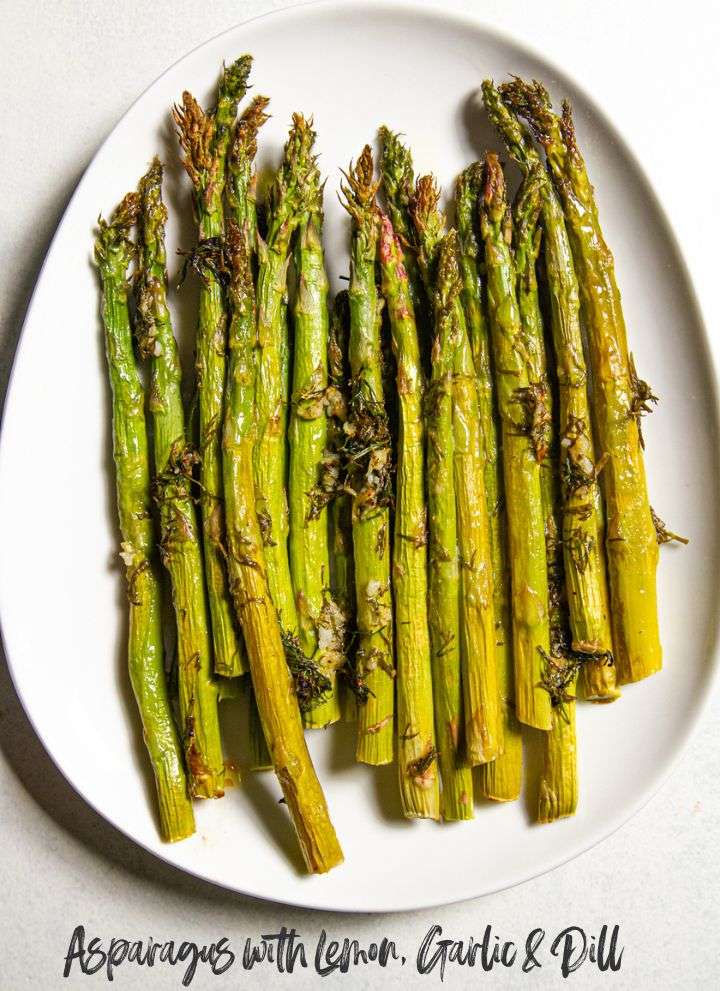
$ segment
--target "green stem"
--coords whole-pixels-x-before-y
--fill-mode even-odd
[[[196,373],[201,463],[201,510],[206,581],[211,620],[216,673],[232,677],[247,669],[227,584],[222,483],[221,434],[226,363],[227,320],[224,295],[218,272],[221,264],[219,257],[224,229],[223,201],[227,153],[238,104],[245,94],[252,60],[249,56],[243,56],[222,72],[215,111],[206,114],[188,92],[183,93],[183,106],[174,110],[184,157],[184,166],[192,182],[199,237],[196,264],[201,278],[196,347]]]
[[[549,650],[547,566],[544,540],[545,520],[541,492],[540,471],[525,415],[524,401],[531,383],[523,343],[523,333],[517,297],[515,269],[506,235],[508,215],[504,180],[497,156],[488,154],[481,217],[487,275],[488,307],[497,384],[498,408],[502,423],[503,462],[508,520],[509,557],[511,569],[515,668],[516,710],[519,721],[540,729],[551,729],[550,699],[541,686],[543,657]]]
[[[461,594],[460,607],[466,747],[470,764],[481,764],[495,759],[502,751],[503,745],[495,646],[496,641],[492,563],[489,518],[486,504],[481,432],[475,370],[460,296],[454,301],[457,341],[453,398],[454,468],[461,570]],[[412,206],[420,263],[428,294],[433,294],[436,286],[439,254],[444,228],[444,218],[438,209],[439,191],[431,175],[418,179]]]
[[[332,824],[324,796],[306,746],[294,683],[287,662],[281,627],[269,591],[262,535],[256,511],[253,453],[256,435],[254,346],[256,338],[255,301],[248,246],[241,229],[231,223],[228,233],[228,249],[232,274],[230,288],[232,308],[229,336],[230,357],[223,436],[223,461],[226,504],[230,582],[235,608],[244,632],[253,687],[264,736],[309,871],[323,873],[342,862],[343,856]]]
[[[213,679],[212,653],[203,578],[203,566],[192,487],[197,454],[187,445],[181,391],[181,369],[166,299],[167,274],[166,270],[165,227],[167,213],[161,198],[162,169],[157,159],[139,184],[142,203],[141,271],[138,284],[139,350],[151,360],[150,410],[153,416],[156,478],[155,493],[159,508],[162,560],[170,575],[177,628],[179,707],[182,736],[193,795],[212,798],[223,794],[225,774],[217,706],[217,687]]]
[[[373,162],[370,147],[366,146],[343,186],[347,209],[353,220],[349,293],[350,325],[349,355],[352,379],[352,390],[348,426],[351,447],[349,483],[353,490],[353,543],[355,566],[358,642],[356,657],[357,676],[369,693],[366,703],[358,708],[358,761],[378,765],[392,762],[394,729],[394,682],[393,617],[390,584],[390,480],[392,459],[389,430],[384,402],[380,356],[381,301],[378,297],[375,274],[379,228],[379,219],[375,201],[377,185],[373,178]]]
[[[509,571],[507,557],[507,540],[501,456],[499,452],[499,427],[493,378],[489,332],[479,270],[480,252],[476,227],[478,201],[482,186],[482,166],[476,162],[460,175],[456,189],[456,220],[458,227],[459,262],[462,281],[461,295],[475,370],[479,420],[484,458],[485,497],[490,526],[495,620],[495,653],[501,704],[503,751],[495,760],[481,765],[479,769],[479,780],[484,797],[500,801],[512,801],[519,797],[522,784],[522,741],[520,727],[515,715],[514,682]]]
[[[440,805],[438,777],[435,768],[436,756],[429,629],[425,619],[428,591],[427,556],[427,523],[425,501],[425,432],[423,418],[424,379],[412,299],[401,247],[387,215],[382,215],[378,247],[384,296],[388,309],[393,349],[397,364],[397,388],[399,399],[399,434],[392,572],[395,616],[395,642],[397,673],[397,746],[400,792],[404,815],[410,818],[439,818]]]
[[[461,287],[452,266],[456,240],[452,234],[444,239],[440,252],[439,276],[435,304],[436,335],[432,355],[432,375],[427,407],[427,457],[430,546],[430,582],[428,611],[432,652],[435,719],[442,787],[441,806],[443,819],[450,821],[474,818],[472,773],[465,758],[465,735],[461,672],[460,616],[460,579],[454,473],[454,443],[452,413],[452,397],[455,361],[458,342],[455,303]]]
[[[129,604],[128,669],[143,727],[143,735],[156,782],[161,837],[171,843],[194,833],[194,819],[181,752],[166,685],[161,617],[161,589],[156,567],[150,491],[150,477],[143,394],[134,358],[128,304],[129,289],[126,274],[134,251],[128,235],[139,211],[136,194],[129,194],[116,210],[109,224],[101,220],[95,243],[95,257],[102,283],[102,315],[113,408],[112,426],[118,512]]]
[[[314,136],[311,126],[302,116],[296,114],[285,149],[283,160],[270,192],[267,238],[260,240],[258,247],[256,363],[257,368],[255,397],[258,434],[254,457],[257,506],[265,550],[271,596],[286,635],[297,636],[299,625],[288,554],[289,521],[286,488],[287,457],[286,448],[287,411],[289,395],[289,348],[286,313],[287,273],[291,238],[302,218],[305,205],[305,187],[314,163],[311,152]]]

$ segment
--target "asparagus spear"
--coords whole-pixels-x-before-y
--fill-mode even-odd
[[[546,552],[549,599],[555,588],[559,596],[563,578],[562,551],[558,528],[559,496],[555,420],[556,408],[550,384],[543,321],[540,304],[536,267],[542,241],[542,230],[538,225],[541,207],[540,180],[537,170],[530,170],[521,184],[512,207],[512,239],[521,330],[521,344],[527,365],[529,385],[517,396],[524,412],[524,425],[540,470],[540,481]]]
[[[544,253],[551,309],[551,325],[558,373],[559,397],[562,514],[561,527],[573,649],[591,655],[583,666],[586,697],[594,701],[612,701],[619,696],[612,656],[612,636],[610,626],[606,569],[603,548],[604,528],[598,483],[602,462],[596,463],[590,416],[586,371],[579,317],[579,294],[570,245],[559,199],[526,130],[501,100],[499,92],[489,80],[483,84],[484,101],[491,119],[504,138],[511,153],[528,177],[531,173],[540,195],[544,232]]]
[[[490,525],[495,621],[495,652],[500,694],[504,744],[502,753],[494,760],[479,766],[479,779],[484,796],[499,801],[511,801],[519,798],[522,782],[522,741],[520,727],[515,715],[514,684],[509,574],[506,544],[506,518],[503,489],[502,466],[499,454],[498,422],[491,364],[489,335],[479,271],[480,251],[475,227],[478,201],[482,187],[482,165],[475,162],[460,175],[456,187],[456,220],[458,228],[458,254],[462,283],[461,295],[473,358],[477,389],[479,421],[484,455],[484,477],[486,504]]]
[[[228,249],[231,272],[229,345],[230,353],[223,437],[223,470],[226,511],[230,586],[237,615],[244,632],[251,675],[264,734],[309,871],[322,874],[344,859],[329,817],[326,801],[308,753],[292,677],[288,667],[278,615],[271,598],[261,530],[256,511],[253,450],[256,434],[254,349],[256,338],[255,300],[246,232],[231,221],[228,226]]]
[[[164,669],[161,618],[161,591],[155,560],[148,456],[144,407],[144,396],[134,359],[128,304],[129,288],[126,275],[134,250],[128,234],[136,219],[139,205],[137,195],[131,192],[117,208],[109,223],[100,220],[95,242],[95,258],[102,284],[102,313],[113,410],[112,428],[118,510],[129,607],[128,668],[143,727],[143,735],[156,782],[161,836],[168,843],[182,839],[194,833],[194,820],[180,747],[169,700]]]
[[[297,231],[294,251],[297,286],[294,303],[294,349],[291,414],[288,435],[290,453],[289,464],[289,549],[291,573],[299,624],[299,639],[303,652],[314,659],[331,685],[321,701],[304,713],[304,725],[311,728],[322,728],[338,720],[340,713],[336,684],[336,671],[343,661],[343,645],[337,637],[344,628],[344,620],[330,594],[330,558],[327,499],[319,486],[328,439],[327,399],[329,314],[328,309],[328,284],[322,244],[323,207],[320,172],[313,158],[306,180],[305,209]]]
[[[255,398],[258,434],[255,450],[255,481],[270,592],[286,639],[296,637],[299,631],[296,604],[293,592],[287,543],[288,533],[288,511],[285,484],[286,469],[287,377],[289,370],[289,346],[284,302],[287,292],[287,270],[291,238],[302,217],[309,174],[314,166],[311,151],[314,135],[308,122],[299,114],[295,114],[281,165],[270,190],[269,213],[266,236],[258,244],[256,374],[256,393]]]
[[[177,628],[178,680],[181,735],[191,782],[191,793],[197,797],[218,797],[223,794],[225,774],[217,706],[217,688],[212,675],[213,663],[203,579],[203,562],[191,489],[197,454],[187,443],[181,392],[181,369],[166,299],[167,277],[165,243],[166,210],[161,196],[162,168],[157,158],[140,182],[141,212],[141,267],[137,286],[138,306],[138,340],[140,353],[151,360],[150,408],[154,426],[155,498],[159,508],[162,560],[170,575]]]
[[[382,147],[382,154],[380,164],[383,189],[392,226],[402,246],[404,261],[418,332],[421,354],[425,366],[428,371],[433,324],[429,300],[418,259],[418,247],[409,207],[414,194],[415,179],[412,158],[409,148],[401,142],[399,135],[383,125],[379,131]]]
[[[210,611],[216,673],[226,676],[238,675],[247,669],[228,591],[225,562],[221,451],[221,425],[225,376],[226,318],[223,291],[218,272],[218,254],[224,229],[223,197],[226,168],[226,156],[238,104],[245,94],[252,60],[248,54],[223,70],[219,85],[216,109],[206,114],[189,92],[183,92],[182,106],[174,108],[173,114],[184,156],[183,163],[193,186],[199,241],[194,259],[201,277],[199,312],[196,343],[196,363],[201,461],[201,509],[206,581]]]
[[[529,392],[523,398],[532,445],[540,468],[540,483],[543,511],[547,569],[550,654],[546,656],[542,686],[549,694],[552,710],[551,732],[541,734],[543,761],[538,803],[538,821],[547,822],[574,813],[577,802],[577,775],[574,694],[580,664],[571,654],[564,569],[558,522],[560,512],[556,418],[553,414],[557,407],[550,385],[536,273],[536,265],[542,238],[538,222],[541,206],[542,173],[536,168],[528,170],[513,204],[513,242],[522,337],[530,380]]]
[[[352,219],[351,274],[349,287],[351,394],[344,455],[349,466],[347,483],[353,493],[352,521],[355,568],[358,642],[356,657],[357,676],[368,692],[367,702],[358,709],[357,760],[375,765],[393,762],[394,677],[393,618],[390,585],[390,505],[392,500],[390,435],[384,402],[380,356],[381,301],[378,296],[375,275],[379,230],[379,215],[375,202],[378,184],[374,179],[371,147],[365,146],[354,167],[352,163],[341,187],[345,206]]]
[[[453,384],[454,471],[461,570],[461,628],[462,674],[467,758],[471,764],[481,764],[495,759],[503,748],[498,679],[495,652],[495,629],[492,563],[489,522],[485,497],[483,454],[474,366],[460,297],[454,302],[458,336]],[[420,262],[429,293],[436,282],[437,262],[445,222],[438,209],[439,193],[431,175],[418,179],[412,210],[420,252]]]
[[[351,632],[355,627],[355,586],[352,529],[352,497],[340,485],[342,466],[342,450],[345,436],[344,427],[348,417],[350,372],[348,360],[349,320],[349,302],[347,289],[335,295],[331,317],[328,346],[329,381],[328,398],[328,450],[325,458],[322,485],[329,497],[331,554],[330,579],[333,598],[344,618],[345,641],[343,651],[345,663],[340,673],[344,676],[338,685],[342,719],[353,722],[357,715],[358,692],[361,702],[366,699],[356,676],[354,655],[351,644]]]
[[[460,583],[454,476],[454,442],[452,424],[452,391],[458,336],[456,300],[461,288],[457,273],[456,238],[452,232],[443,239],[440,247],[435,301],[434,305],[436,332],[432,353],[432,375],[427,407],[427,444],[428,500],[430,532],[430,582],[428,611],[432,652],[435,719],[442,787],[441,807],[444,820],[473,819],[473,791],[472,774],[464,755],[464,719],[461,678],[459,595]]]
[[[589,337],[591,365],[596,397],[596,424],[601,450],[608,455],[602,478],[608,517],[606,543],[609,565],[614,647],[620,683],[637,681],[659,670],[662,662],[657,613],[656,578],[658,547],[648,498],[639,421],[651,393],[645,382],[638,380],[628,348],[626,331],[612,255],[603,238],[593,191],[576,140],[570,107],[566,101],[561,118],[552,112],[548,92],[537,82],[530,84],[517,80],[500,88],[504,99],[512,109],[528,120],[545,151],[564,209]]]
[[[227,177],[225,189],[228,213],[242,232],[252,261],[256,261],[258,248],[256,193],[257,178],[253,166],[257,150],[257,133],[269,117],[265,112],[269,101],[265,96],[258,96],[253,99],[236,124],[227,159]],[[263,733],[254,690],[250,681],[247,694],[248,708],[248,732],[250,756],[251,770],[266,770],[273,766]]]
[[[507,228],[510,218],[506,199],[504,178],[497,156],[488,153],[485,162],[485,182],[481,208],[481,222],[487,273],[488,305],[498,392],[498,407],[502,422],[504,478],[507,497],[509,552],[511,568],[515,667],[516,711],[519,721],[546,731],[552,726],[549,696],[540,686],[543,658],[549,650],[547,567],[544,542],[545,524],[540,484],[540,471],[525,420],[522,398],[531,384],[522,345],[522,328],[516,290],[515,269],[507,238]]]
[[[439,786],[435,766],[437,754],[435,743],[430,638],[425,616],[428,592],[427,557],[427,517],[425,503],[425,433],[422,410],[425,384],[412,299],[401,246],[388,216],[380,214],[379,254],[383,293],[388,309],[393,349],[397,364],[397,388],[399,399],[399,432],[392,574],[394,599],[397,678],[397,745],[400,792],[404,815],[410,818],[439,818]]]

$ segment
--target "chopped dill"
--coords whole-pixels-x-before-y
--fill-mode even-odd
[[[298,637],[287,631],[282,631],[281,635],[287,663],[294,680],[299,707],[302,712],[307,712],[319,703],[323,702],[332,688],[331,682],[314,661],[303,653]]]
[[[657,541],[659,545],[674,541],[687,545],[689,542],[689,538],[684,537],[669,530],[663,520],[657,515],[651,506],[651,514],[657,537]]]
[[[515,389],[515,401],[522,407],[524,415],[522,430],[530,439],[536,461],[542,464],[550,449],[552,429],[552,417],[549,406],[549,390],[546,382],[531,383],[527,387]]]
[[[653,393],[651,386],[644,380],[640,379],[637,373],[633,355],[629,354],[629,369],[631,393],[631,401],[629,415],[636,419],[641,447],[645,447],[641,424],[641,417],[653,411],[653,406],[659,402],[659,397]]]

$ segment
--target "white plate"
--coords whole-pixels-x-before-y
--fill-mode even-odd
[[[510,886],[565,862],[610,834],[650,797],[682,748],[710,688],[718,580],[718,421],[709,355],[691,286],[671,233],[638,164],[596,107],[554,67],[473,21],[397,3],[352,3],[307,5],[247,23],[200,47],[166,72],[127,113],[98,152],[72,199],[48,255],[26,320],[6,408],[0,455],[0,596],[5,644],[17,690],[48,752],[80,794],[125,834],[177,867],[229,888],[287,903],[341,910],[399,910],[450,902]],[[434,170],[447,190],[460,168],[496,142],[474,98],[481,79],[513,72],[546,80],[555,95],[573,98],[581,144],[598,191],[604,228],[615,255],[637,367],[663,399],[645,428],[653,504],[675,529],[693,538],[688,549],[663,548],[660,575],[661,622],[666,662],[662,675],[625,690],[622,701],[610,707],[580,706],[578,717],[582,793],[578,816],[549,827],[534,826],[528,804],[481,805],[473,822],[446,826],[399,819],[393,769],[373,770],[352,763],[347,728],[309,737],[347,862],[325,877],[304,877],[275,777],[256,774],[220,802],[197,805],[198,835],[172,847],[159,843],[136,715],[124,671],[123,588],[116,566],[116,524],[109,440],[108,400],[95,277],[90,261],[93,223],[99,211],[109,212],[158,149],[170,163],[167,194],[172,213],[171,248],[192,243],[187,184],[180,172],[167,110],[186,87],[209,102],[220,66],[246,50],[255,55],[254,91],[271,95],[273,117],[262,136],[262,162],[276,161],[293,109],[314,114],[327,181],[327,245],[333,279],[346,270],[347,223],[335,195],[339,171],[384,122],[406,134],[419,170]],[[186,341],[192,338],[192,290],[177,313],[177,330]]]

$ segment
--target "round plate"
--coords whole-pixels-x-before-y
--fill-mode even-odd
[[[553,66],[475,22],[407,4],[351,2],[297,7],[241,25],[192,52],[151,86],[114,129],[82,179],[52,244],[28,313],[7,402],[0,460],[0,598],[5,642],[16,688],[49,754],[81,795],[107,819],[143,846],[187,871],[231,889],[284,902],[327,909],[376,911],[410,909],[472,897],[521,882],[568,860],[611,833],[649,798],[681,750],[709,688],[715,632],[718,564],[718,421],[707,346],[687,275],[667,223],[637,163],[597,108]],[[401,820],[393,770],[361,767],[352,762],[352,726],[308,735],[345,855],[346,863],[323,878],[305,876],[274,775],[250,775],[222,801],[197,804],[197,836],[169,847],[158,841],[151,787],[124,665],[124,590],[118,567],[108,396],[95,275],[91,263],[92,231],[98,212],[108,213],[158,150],[169,165],[166,196],[171,212],[170,253],[194,243],[187,181],[181,173],[168,110],[186,87],[209,104],[221,64],[246,51],[254,54],[253,92],[270,94],[273,117],[261,136],[261,166],[276,162],[294,109],[314,114],[322,167],[328,177],[326,246],[333,280],[347,270],[347,219],[335,196],[340,172],[384,122],[407,135],[419,171],[434,171],[447,191],[462,166],[498,144],[479,107],[476,90],[485,76],[503,79],[509,71],[545,80],[555,96],[573,99],[580,141],[599,196],[604,229],[615,254],[636,365],[663,400],[645,426],[649,482],[656,511],[693,541],[687,549],[663,547],[659,597],[666,666],[660,675],[625,690],[621,701],[609,707],[578,707],[581,799],[577,816],[550,826],[533,825],[532,796],[511,805],[479,803],[474,822],[449,825]],[[174,299],[177,333],[186,343],[192,340],[194,291],[190,286]]]

